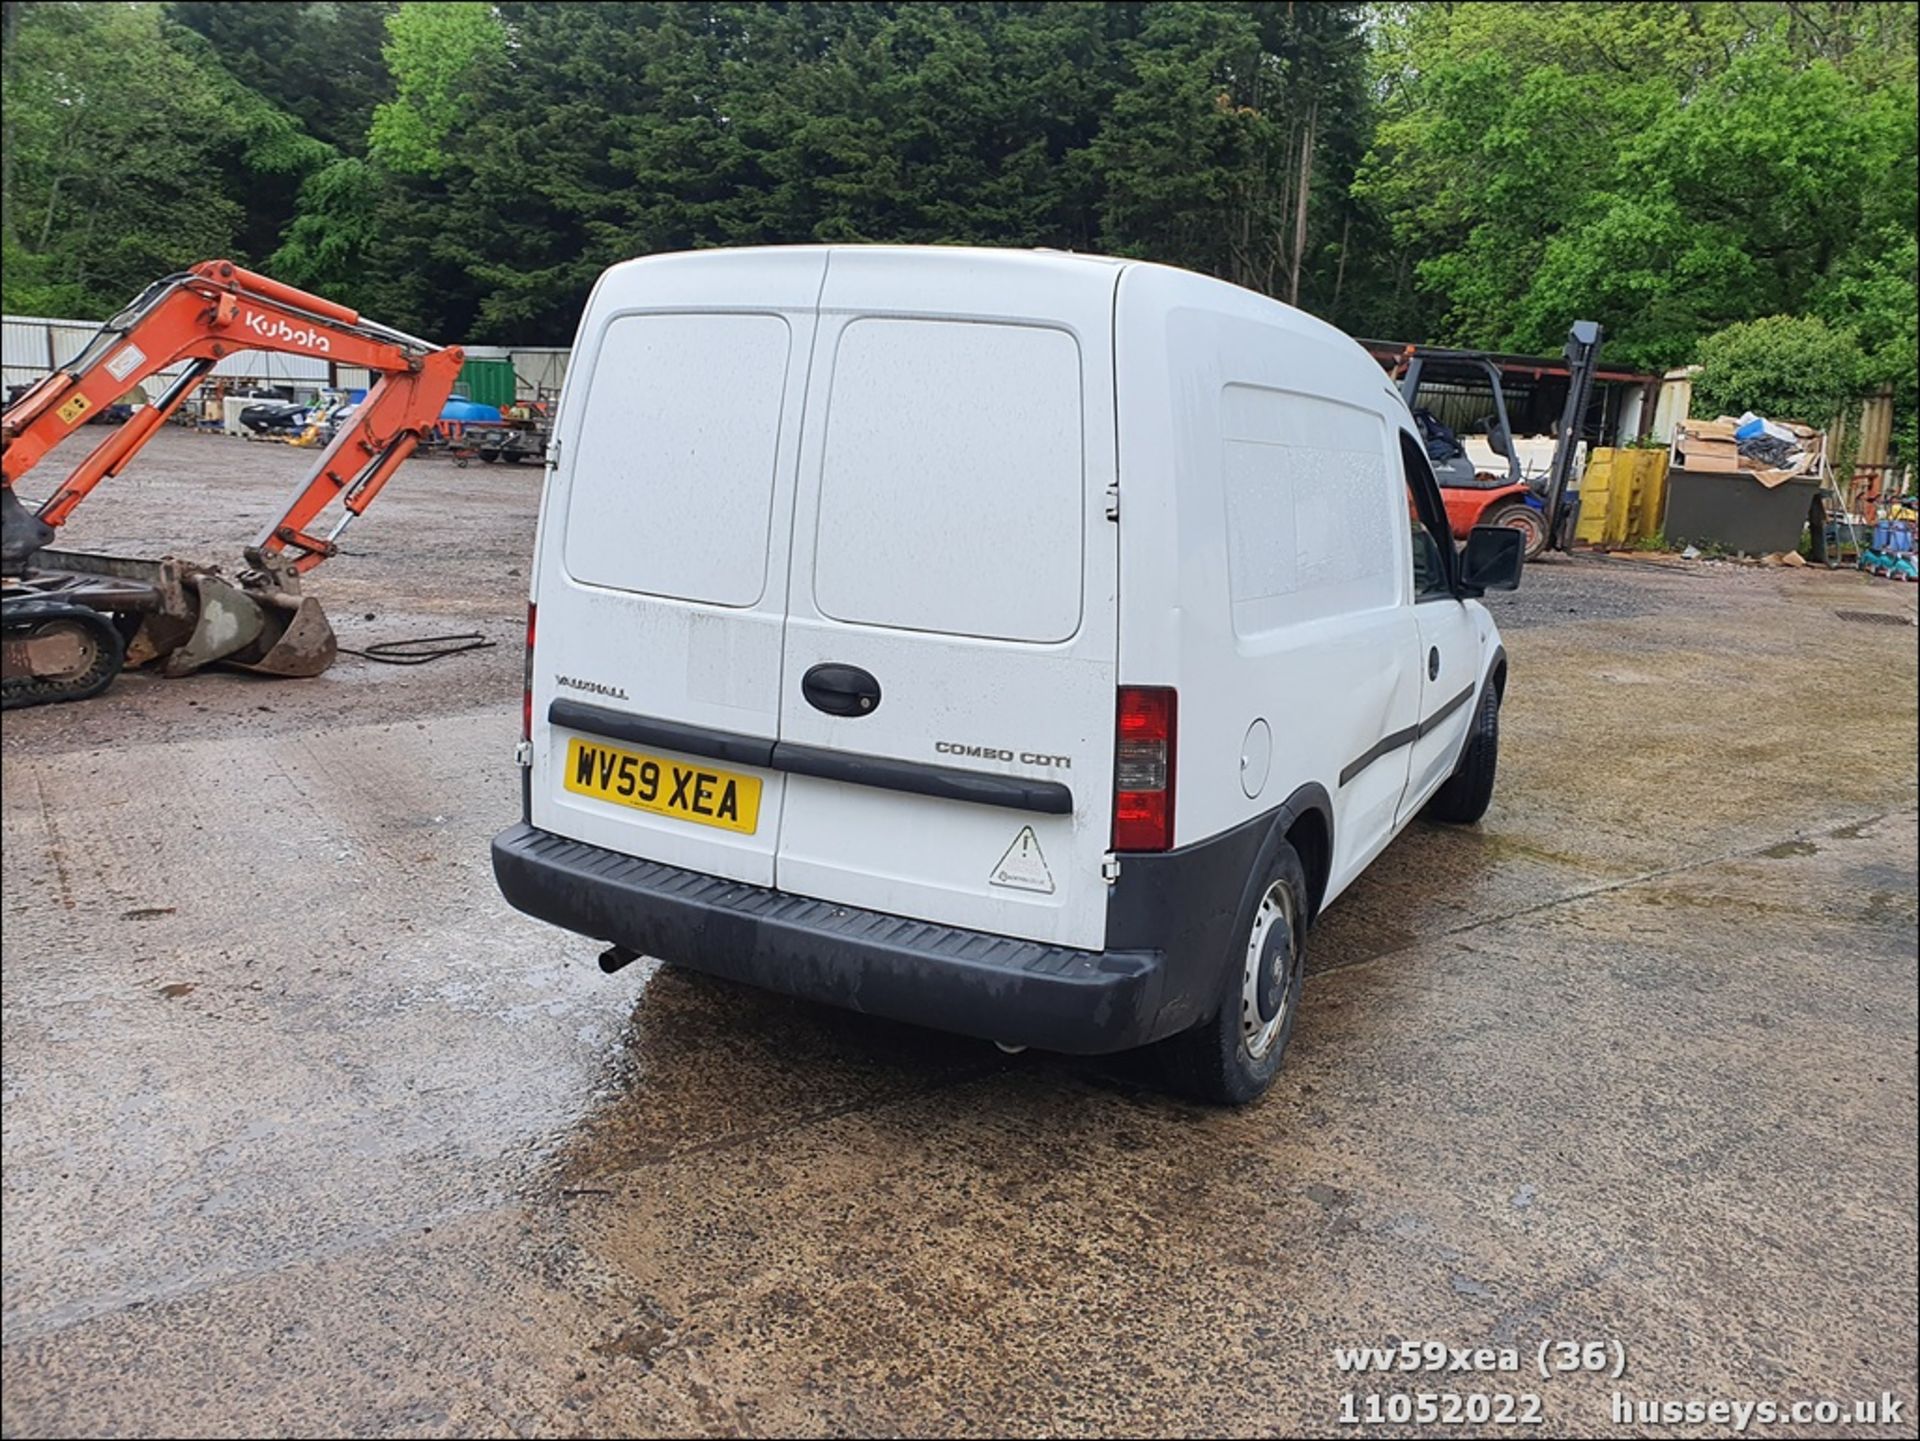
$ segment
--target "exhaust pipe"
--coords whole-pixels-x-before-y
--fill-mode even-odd
[[[640,958],[640,953],[619,945],[613,945],[599,955],[598,962],[603,974],[612,975]]]

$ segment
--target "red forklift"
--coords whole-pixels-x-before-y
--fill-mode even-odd
[[[1527,475],[1515,447],[1500,364],[1491,352],[1411,345],[1382,358],[1421,430],[1455,537],[1463,541],[1475,525],[1507,526],[1524,532],[1529,561],[1548,549],[1570,550],[1578,512],[1578,491],[1569,489],[1584,417],[1592,395],[1603,331],[1597,322],[1581,320],[1571,326],[1563,352],[1567,363],[1566,395],[1554,428],[1552,457],[1540,473]],[[1492,411],[1470,428],[1483,435],[1496,460],[1492,468],[1481,468],[1469,454],[1463,440],[1422,403],[1422,385],[1485,398]]]

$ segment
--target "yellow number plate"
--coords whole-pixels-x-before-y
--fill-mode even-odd
[[[694,763],[676,761],[575,738],[569,741],[564,782],[567,791],[661,815],[747,834],[755,833],[762,786],[760,779]]]

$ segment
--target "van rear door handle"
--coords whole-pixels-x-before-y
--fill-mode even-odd
[[[858,667],[837,663],[822,663],[806,671],[801,683],[802,695],[815,708],[830,715],[856,717],[871,713],[881,702],[881,690],[878,682],[870,673]]]

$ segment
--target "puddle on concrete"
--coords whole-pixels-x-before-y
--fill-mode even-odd
[[[1529,843],[1511,834],[1474,830],[1448,830],[1446,834],[1459,836],[1465,844],[1469,845],[1483,863],[1507,860],[1524,860],[1601,876],[1634,873],[1631,867],[1623,869],[1595,855],[1578,856]]]
[[[1849,840],[1863,838],[1866,831],[1884,817],[1874,816],[1866,819],[1836,828],[1826,833],[1829,838]]]
[[[635,1360],[644,1364],[650,1362],[656,1353],[671,1340],[671,1331],[658,1319],[648,1318],[624,1330],[612,1339],[592,1346],[592,1351],[600,1356]]]

